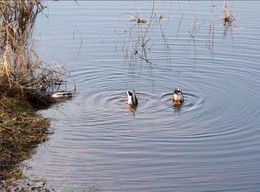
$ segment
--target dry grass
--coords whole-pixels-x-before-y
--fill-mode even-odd
[[[150,4],[148,8],[143,11],[136,6],[136,13],[123,13],[118,16],[115,21],[115,33],[119,43],[122,43],[122,50],[126,59],[134,63],[139,60],[143,61],[149,64],[155,64],[155,59],[153,51],[159,47],[157,42],[163,40],[163,46],[161,47],[167,56],[172,54],[171,45],[167,42],[172,42],[173,34],[172,32],[165,29],[173,22],[177,22],[174,19],[179,17],[174,16],[170,16],[175,13],[171,11],[171,4],[164,3],[167,8],[162,11],[158,11],[157,2],[158,1],[150,0]],[[223,13],[221,19],[216,20],[215,7],[219,6],[213,1],[211,2],[210,11],[210,15],[206,16],[204,12],[202,18],[195,8],[201,4],[194,1],[187,1],[192,17],[192,21],[188,30],[189,37],[194,46],[194,52],[196,57],[196,44],[197,34],[202,26],[206,24],[209,20],[209,38],[205,44],[213,56],[214,52],[215,36],[215,31],[217,28],[218,22],[222,22],[225,28],[224,36],[229,29],[233,30],[238,28],[238,26],[234,24],[235,17],[232,11],[233,0],[231,2],[229,7],[226,0],[223,0]],[[184,17],[180,2],[173,2],[173,6],[179,6],[181,16],[177,30],[177,37]],[[119,40],[121,34],[124,40]],[[155,43],[157,47],[154,48]]]
[[[234,17],[231,12],[231,8],[228,7],[226,1],[227,0],[224,0],[223,7],[223,17],[222,15],[223,24],[226,28],[227,27],[231,26],[233,21],[234,21]]]
[[[33,81],[35,77],[35,73],[36,69],[38,69],[41,62],[38,60],[37,55],[33,50],[32,45],[32,41],[31,37],[36,16],[43,8],[40,3],[40,2],[36,0],[32,1],[24,1],[26,0],[17,1],[13,0],[7,1],[2,0],[0,4],[0,19],[1,29],[0,33],[1,37],[0,47],[1,53],[0,57],[1,65],[0,69],[1,77],[1,84],[9,83],[10,88],[18,84],[24,86],[28,81]]]
[[[151,7],[151,11],[148,13],[142,14],[140,10],[136,4],[136,10],[137,10],[136,14],[129,13],[121,14],[115,21],[115,35],[123,35],[124,40],[124,44],[122,48],[125,58],[130,59],[130,61],[135,61],[135,59],[140,59],[145,62],[149,64],[153,64],[149,54],[151,51],[153,45],[153,41],[152,37],[158,29],[162,33],[158,35],[166,42],[164,31],[166,27],[168,23],[165,18],[163,13],[155,10],[155,5],[156,1],[152,0],[148,2],[150,7]],[[120,27],[124,25],[120,22],[121,19],[121,22],[124,15],[128,24],[127,29],[124,29],[122,34],[122,28],[120,31]],[[163,26],[161,22],[165,20],[166,26]]]
[[[17,96],[17,95],[22,96],[27,99],[31,99],[40,100],[47,103],[49,98],[45,96],[48,89],[58,83],[56,82],[61,82],[60,77],[66,73],[64,69],[58,66],[54,68],[47,65],[41,61],[34,49],[33,42],[34,42],[32,37],[34,24],[37,16],[44,8],[40,0],[0,0],[0,92],[7,92],[12,95]]]
[[[40,0],[0,0],[0,155],[0,190],[7,191],[1,188],[2,182],[10,178],[16,178],[21,176],[21,172],[17,167],[22,161],[28,158],[37,146],[37,145],[46,140],[49,133],[49,121],[36,115],[34,110],[31,106],[31,103],[48,105],[52,103],[51,97],[47,96],[48,90],[57,89],[66,82],[62,81],[61,76],[65,75],[65,70],[60,66],[51,67],[42,62],[34,50],[33,31],[35,21],[37,16],[44,8]]]
[[[29,157],[35,147],[40,143],[46,140],[49,133],[48,129],[49,125],[49,121],[41,117],[34,114],[34,111],[31,107],[28,102],[22,102],[15,99],[5,97],[1,96],[0,99],[0,142],[0,179],[6,179],[14,177],[19,177],[20,173],[18,169],[15,169],[17,165],[22,161]]]

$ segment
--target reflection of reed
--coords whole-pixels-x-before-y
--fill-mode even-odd
[[[215,25],[214,14],[215,16],[214,12],[214,8],[216,7],[215,3],[214,5],[212,1],[211,9],[211,13],[212,17],[210,21],[209,30],[209,38],[206,44],[206,45],[210,51],[213,56],[214,53],[214,47],[215,31]]]
[[[126,39],[122,49],[126,58],[130,59],[130,61],[135,61],[136,59],[140,59],[144,61],[149,64],[153,64],[150,58],[149,57],[149,53],[151,52],[154,41],[153,43],[152,38],[152,33],[154,33],[159,26],[160,31],[160,35],[163,39],[166,45],[167,45],[167,40],[165,36],[164,31],[166,29],[169,20],[167,21],[166,26],[162,27],[161,21],[165,20],[163,13],[158,13],[155,9],[155,1],[151,1],[151,12],[150,12],[148,17],[143,17],[139,10],[139,9],[136,5],[136,10],[138,10],[137,14],[125,14],[129,18],[127,22],[130,23],[130,28],[129,26],[127,30],[124,30],[126,37]],[[117,26],[118,19],[117,17],[115,24],[115,33],[117,34],[118,33]]]
[[[189,3],[192,14],[193,18],[192,23],[190,27],[189,32],[191,38],[195,38],[196,33],[198,29],[198,18],[193,6],[192,5],[190,0]]]
[[[153,46],[155,42],[154,36],[157,41],[159,36],[162,38],[164,46],[164,53],[170,52],[170,45],[168,42],[169,40],[165,32],[170,23],[169,21],[170,13],[168,19],[164,16],[168,14],[156,11],[155,0],[151,1],[151,10],[148,16],[145,17],[140,11],[140,9],[136,6],[137,14],[124,14],[128,17],[127,24],[127,28],[124,32],[125,40],[122,49],[124,53],[124,56],[132,62],[140,59],[145,62],[149,64],[153,64],[151,56]],[[188,1],[189,8],[191,13],[192,19],[190,26],[188,30],[188,40],[193,43],[194,50],[196,58],[197,47],[196,43],[197,39],[197,34],[202,26],[209,22],[208,29],[208,38],[205,39],[205,45],[213,56],[214,51],[215,37],[215,33],[217,21],[216,20],[215,9],[218,5],[213,2],[211,2],[209,15],[205,17],[201,18],[197,10],[194,2]],[[234,21],[234,17],[226,3],[226,0],[224,0],[222,20],[225,27],[225,30],[238,28],[232,22]],[[177,36],[178,36],[183,20],[184,14],[182,10],[180,2],[178,1],[179,8],[181,16],[177,29]],[[115,27],[115,32],[117,35],[117,24]],[[164,23],[164,27],[162,22],[166,20],[165,25]],[[171,12],[171,8],[167,11]],[[218,15],[218,21],[220,20]],[[161,34],[155,34],[159,32]],[[118,20],[117,17],[116,24]]]
[[[183,104],[183,102],[177,102],[173,101],[173,108],[175,112],[180,112],[181,110],[181,108]]]
[[[135,105],[136,106],[130,105],[128,105],[128,109],[133,115],[134,118],[136,113],[137,109],[137,106]]]

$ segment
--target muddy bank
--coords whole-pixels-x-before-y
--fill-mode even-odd
[[[27,179],[23,178],[24,179],[16,180],[10,180],[6,182],[2,182],[0,185],[0,189],[1,191],[10,192],[54,192],[54,189],[50,189],[45,186],[46,185],[46,181],[42,180],[39,180],[31,181]]]
[[[19,165],[22,161],[28,158],[33,154],[35,150],[38,145],[46,140],[51,132],[49,129],[49,120],[44,118],[40,116],[35,113],[36,112],[28,102],[24,101],[20,101],[14,98],[4,97],[6,96],[0,96],[0,164],[0,191],[12,191],[16,189],[16,191],[48,191],[45,189],[43,184],[27,181],[23,179],[19,185],[19,179],[23,178]],[[35,187],[33,183],[37,184]]]

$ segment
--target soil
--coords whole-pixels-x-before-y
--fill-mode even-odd
[[[29,191],[51,191],[44,186],[46,182],[42,181],[29,181],[23,177],[22,172],[19,166],[21,162],[28,158],[32,155],[39,144],[46,141],[48,137],[52,132],[49,129],[49,120],[42,117],[36,114],[36,110],[32,107],[28,101],[24,101],[14,98],[7,97],[2,95],[0,95],[0,165],[0,191],[14,191],[18,192]]]

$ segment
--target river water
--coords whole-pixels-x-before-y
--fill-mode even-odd
[[[49,186],[57,191],[174,191],[196,192],[207,191],[260,191],[260,120],[259,116],[260,80],[260,14],[259,9],[260,1],[241,1],[227,2],[235,19],[228,28],[222,25],[223,1],[155,1],[113,1],[46,1],[45,15],[38,16],[35,29],[36,48],[41,58],[48,63],[54,62],[70,71],[70,76],[65,79],[70,82],[75,82],[77,90],[73,98],[38,112],[51,120],[51,127],[54,131],[49,140],[39,146],[32,158],[26,161],[30,168],[24,171],[29,178],[44,178]],[[174,105],[171,99],[174,89],[180,85],[185,99],[183,105]],[[139,101],[138,107],[134,110],[126,105],[128,90],[135,90]],[[136,18],[145,19],[146,23],[138,23]],[[72,84],[67,89],[74,88]]]

